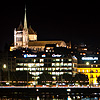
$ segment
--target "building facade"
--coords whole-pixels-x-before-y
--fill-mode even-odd
[[[43,53],[23,53],[22,56],[18,57],[17,55],[16,58],[16,66],[15,71],[28,71],[30,75],[31,74],[34,77],[32,77],[34,80],[36,84],[38,82],[36,81],[40,78],[39,75],[43,74],[43,72],[47,71],[48,73],[49,74],[53,76],[51,77],[55,80],[53,81],[57,81],[57,77],[64,74],[69,74],[73,76],[75,76],[77,72],[77,59],[76,57],[69,54],[70,55],[62,54],[56,54],[55,52],[51,53],[41,52]]]

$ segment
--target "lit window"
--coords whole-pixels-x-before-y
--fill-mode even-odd
[[[72,72],[68,72],[68,74],[72,75]]]
[[[45,51],[48,52],[48,50]]]
[[[72,70],[72,67],[69,67],[68,70]]]
[[[63,62],[63,59],[60,60]]]
[[[44,66],[44,63],[40,63],[40,66]]]
[[[27,69],[28,68],[24,68],[25,72]]]
[[[52,63],[52,66],[55,66],[55,63]]]
[[[23,63],[19,63],[16,65],[20,66],[23,66]]]
[[[55,80],[56,80],[56,77],[55,76],[51,77]]]
[[[87,72],[88,74],[88,69]]]
[[[68,63],[68,66],[72,66],[72,63]]]
[[[60,66],[63,66],[63,61],[61,64],[60,62]]]
[[[30,73],[35,76],[37,74],[34,72]]]
[[[48,71],[51,71],[51,68],[48,68]]]
[[[64,69],[62,68],[60,68],[60,71]]]
[[[99,54],[99,52],[96,53]]]
[[[55,68],[52,68],[53,71],[55,71]]]
[[[83,55],[86,55],[86,53],[83,53]]]
[[[28,66],[28,64],[24,63],[24,66]]]
[[[25,53],[24,49],[23,52],[24,53]]]
[[[19,68],[20,71],[23,71],[23,68]]]
[[[87,48],[86,48],[81,49],[87,51]]]
[[[44,69],[47,70],[48,70],[48,68]]]
[[[57,47],[59,47],[58,43],[56,46]]]
[[[95,66],[98,67],[98,65]]]
[[[68,59],[68,61],[72,61],[72,59]]]
[[[34,59],[34,62],[36,62],[36,59]]]
[[[37,69],[33,68],[32,68],[33,71]]]
[[[53,62],[55,62],[55,59],[53,59]]]
[[[43,68],[40,70],[44,71],[44,68]]]
[[[45,48],[49,50],[50,48],[51,47],[47,47]]]
[[[44,62],[44,59],[40,59],[40,62]]]
[[[39,63],[36,63],[36,66],[39,66]]]
[[[93,67],[93,65],[90,66]]]
[[[56,59],[56,61],[60,61],[60,59]]]
[[[96,63],[96,61],[93,62]]]
[[[31,68],[28,68],[29,71],[31,71]]]
[[[82,53],[79,54],[82,55]]]
[[[51,52],[51,50],[48,51]]]
[[[84,70],[81,71],[84,73]]]
[[[64,66],[67,66],[67,63],[64,63]]]
[[[54,52],[54,50],[51,51]]]
[[[53,72],[52,71],[52,75],[55,75],[57,73]]]
[[[77,71],[80,72],[80,70]]]
[[[56,75],[59,75],[59,72],[56,72]]]
[[[56,68],[56,70],[59,70],[59,68]]]
[[[56,63],[56,66],[59,66],[59,63]]]
[[[32,67],[34,65],[30,63],[29,62],[28,67]]]
[[[40,72],[40,74],[43,74],[43,72]]]
[[[60,75],[64,73],[62,72],[59,73]]]
[[[16,68],[16,71],[19,71],[19,68]]]

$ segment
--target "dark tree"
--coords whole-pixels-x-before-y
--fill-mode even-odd
[[[79,73],[77,73],[73,79],[75,84],[76,81],[78,81],[78,83],[82,85],[83,84],[88,84],[88,80],[89,80],[87,75]]]
[[[39,77],[38,82],[40,84],[46,84],[47,81],[53,81],[52,75],[48,74],[48,72],[46,71],[44,71],[43,74],[39,75],[40,79]]]

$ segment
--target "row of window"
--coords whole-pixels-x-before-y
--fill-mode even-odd
[[[72,67],[66,68],[62,68],[56,67],[58,68],[16,68],[16,71],[28,71],[26,70],[31,71],[42,71],[46,70],[51,71],[63,71],[72,70]]]
[[[50,66],[48,67],[52,66],[56,66],[54,67],[59,66],[72,66],[72,63],[65,63],[61,62],[63,63],[53,63],[49,64],[39,63],[17,63],[17,66],[21,67],[19,66],[24,66],[28,67],[26,66],[31,67],[35,67],[46,66],[44,67]]]
[[[61,75],[65,73],[63,72],[49,72],[49,74],[59,76],[57,75]],[[31,74],[35,76],[37,76],[43,73],[44,72],[28,72]],[[72,74],[72,72],[67,72],[68,74]]]
[[[70,62],[68,63],[72,62],[72,59],[17,59],[16,61],[17,63],[22,62],[35,62],[33,63],[38,62]]]
[[[83,71],[78,70],[78,72],[82,72],[85,73],[83,72],[90,73],[96,73],[100,72],[100,71],[96,70],[95,71],[91,70],[92,71],[88,70],[81,70]]]

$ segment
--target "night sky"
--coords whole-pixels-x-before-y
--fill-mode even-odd
[[[20,23],[20,20],[23,24],[24,18],[24,11],[25,5],[26,3],[27,13],[27,17],[28,27],[30,24],[32,28],[37,32],[38,36],[38,40],[64,40],[65,42],[70,41],[72,41],[73,45],[75,43],[84,43],[91,44],[95,46],[99,46],[100,42],[100,9],[99,5],[96,5],[99,3],[93,3],[95,2],[89,3],[90,4],[84,2],[79,4],[72,2],[74,3],[61,3],[57,4],[50,3],[46,4],[37,3],[33,2],[30,0],[30,2],[5,2],[1,3],[0,10],[0,35],[1,33],[0,40],[0,50],[2,50],[6,42],[7,43],[13,43],[14,29],[18,27]]]

